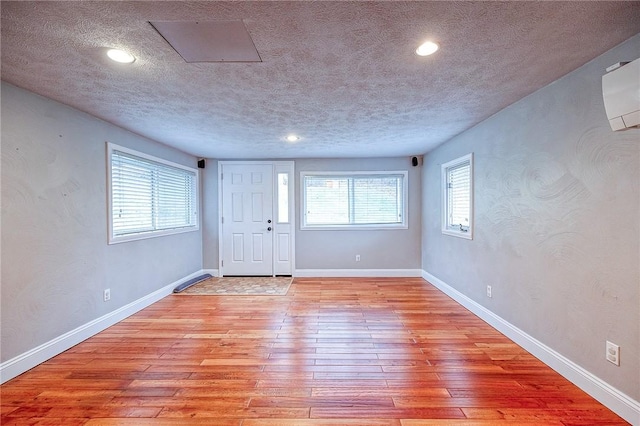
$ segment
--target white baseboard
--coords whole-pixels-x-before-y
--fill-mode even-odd
[[[526,333],[439,279],[426,271],[422,271],[422,277],[456,301],[538,358],[543,362],[633,425],[640,426],[640,403],[607,383],[554,350]]]
[[[208,272],[201,270],[174,282],[139,299],[98,318],[11,359],[0,364],[0,383],[4,383],[85,340],[152,304],[171,294],[174,288],[182,282]]]
[[[203,274],[207,274],[207,273],[212,275],[212,277],[218,277],[219,275],[219,270],[217,269],[203,269],[198,273],[199,275]]]
[[[296,269],[294,272],[294,277],[316,277],[320,278],[325,277],[422,277],[422,270],[416,269]]]

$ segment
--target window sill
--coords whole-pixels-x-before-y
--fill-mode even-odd
[[[183,233],[199,231],[199,226],[189,227],[177,228],[159,231],[152,231],[121,235],[121,236],[110,237],[108,243],[109,245],[122,243],[126,242],[153,238]]]
[[[456,237],[471,240],[473,239],[472,231],[471,230],[467,231],[462,231],[450,229],[442,229],[442,234]]]
[[[334,230],[349,231],[354,231],[391,230],[404,230],[408,229],[408,226],[403,224],[395,224],[393,225],[327,225],[323,225],[301,226],[299,230],[306,231],[324,231],[329,230],[336,231]]]

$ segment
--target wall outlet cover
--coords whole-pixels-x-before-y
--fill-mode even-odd
[[[606,344],[606,358],[607,360],[615,365],[619,366],[620,364],[620,350],[619,346],[611,342],[607,341]]]

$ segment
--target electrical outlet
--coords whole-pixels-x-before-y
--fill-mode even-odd
[[[105,289],[103,292],[103,299],[105,302],[110,300],[111,295],[110,294],[110,289]]]
[[[358,262],[359,262],[361,258],[360,259],[360,255],[356,255],[355,257],[355,261]]]
[[[487,285],[486,290],[487,297],[492,298],[492,287],[491,285]]]
[[[607,341],[606,342],[606,359],[610,362],[618,366],[620,365],[620,350],[619,346],[611,342]]]

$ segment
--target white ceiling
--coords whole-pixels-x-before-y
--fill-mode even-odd
[[[2,2],[1,72],[5,81],[69,105],[134,132],[200,157],[219,158],[380,157],[422,154],[514,102],[557,79],[632,36],[640,31],[640,2],[356,2],[168,2],[108,1],[86,2]],[[186,63],[156,31],[148,21],[225,21],[242,19],[263,62],[252,63]],[[103,54],[108,47],[126,48],[138,58],[134,64],[127,66],[110,62]],[[413,50],[427,38],[438,42],[442,48],[432,57],[417,57]],[[283,138],[292,131],[303,138],[296,144],[287,144]]]

